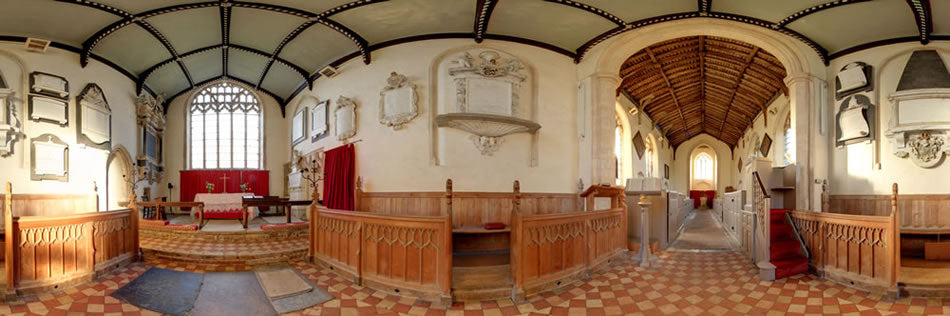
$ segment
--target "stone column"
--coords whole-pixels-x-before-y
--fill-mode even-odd
[[[614,172],[614,156],[613,152],[616,122],[616,115],[617,89],[620,83],[620,77],[615,73],[601,73],[592,74],[587,81],[590,91],[590,97],[588,101],[591,109],[591,125],[589,129],[591,135],[587,136],[592,140],[590,156],[591,164],[591,184],[615,183],[616,178]]]
[[[821,80],[805,72],[790,74],[785,80],[789,92],[791,124],[796,137],[795,150],[795,163],[797,167],[795,209],[812,210],[821,205],[813,205],[814,177],[814,164],[824,160],[827,164],[827,159],[822,160],[821,157],[815,157],[815,153],[823,153],[827,154],[827,150],[818,150],[813,147],[825,143],[816,140],[820,135],[818,131],[817,114],[820,109],[819,102],[816,97],[818,85],[823,84]],[[780,153],[774,153],[772,159],[778,159]]]

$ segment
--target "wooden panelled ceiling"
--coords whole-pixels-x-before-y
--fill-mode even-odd
[[[622,79],[620,90],[630,96],[666,135],[672,145],[676,146],[695,136],[706,133],[735,148],[743,132],[778,93],[788,93],[783,80],[786,76],[785,69],[775,56],[751,44],[725,38],[706,36],[692,36],[656,43],[634,54],[623,64],[619,74]]]

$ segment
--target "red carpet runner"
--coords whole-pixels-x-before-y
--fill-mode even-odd
[[[776,266],[775,279],[781,279],[790,276],[807,272],[808,268],[808,258],[802,254],[801,245],[796,236],[793,227],[789,222],[785,214],[789,210],[781,209],[771,209],[770,237],[771,241],[770,246],[770,262]]]

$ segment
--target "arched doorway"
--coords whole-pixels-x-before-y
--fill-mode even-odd
[[[121,145],[117,145],[110,154],[107,160],[106,172],[106,210],[111,210],[123,208],[128,202],[129,195],[135,175],[131,157],[127,150]]]
[[[825,68],[820,56],[801,42],[792,37],[775,31],[749,25],[739,22],[716,19],[695,18],[669,23],[659,23],[638,28],[613,37],[598,45],[579,64],[579,76],[585,89],[591,92],[588,99],[594,120],[594,151],[591,158],[595,182],[612,176],[601,163],[613,160],[603,159],[611,155],[606,146],[596,144],[602,141],[612,140],[613,124],[606,123],[614,116],[606,110],[615,103],[614,96],[623,79],[618,73],[632,55],[656,43],[691,36],[714,36],[748,43],[772,54],[785,71],[783,79],[792,111],[790,125],[795,133],[795,150],[796,164],[803,172],[796,180],[796,186],[803,189],[796,191],[797,204],[803,209],[812,209],[815,195],[810,178],[827,176],[827,171],[820,168],[812,169],[810,163],[814,158],[827,155],[827,140],[814,127],[817,123],[809,114],[810,109],[819,109],[829,101],[821,97],[826,85],[819,77],[824,77]],[[696,127],[691,136],[706,133]]]

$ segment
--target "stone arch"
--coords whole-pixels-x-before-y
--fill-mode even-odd
[[[105,206],[106,210],[121,208],[121,203],[126,201],[132,188],[131,182],[122,176],[131,177],[134,182],[135,172],[132,157],[123,145],[116,145],[110,153],[106,162],[106,201]]]
[[[797,167],[804,171],[796,178],[796,186],[803,189],[796,191],[796,203],[804,209],[812,209],[813,177],[827,177],[827,170],[816,174],[811,165],[812,160],[823,161],[823,157],[812,157],[813,152],[817,155],[829,155],[819,144],[824,141],[816,131],[810,109],[823,107],[812,105],[829,101],[821,97],[821,90],[825,83],[823,79],[827,76],[825,64],[817,54],[805,44],[792,37],[779,32],[735,21],[705,18],[696,18],[659,23],[647,26],[618,35],[596,46],[578,66],[579,80],[590,87],[591,96],[582,102],[588,102],[592,112],[594,143],[591,159],[593,182],[598,182],[607,175],[604,157],[609,154],[601,143],[609,140],[614,134],[604,128],[609,113],[612,119],[612,111],[608,112],[607,107],[612,106],[620,81],[618,71],[625,60],[635,53],[655,43],[688,36],[715,36],[743,41],[759,47],[777,57],[786,69],[787,76],[784,81],[788,88],[788,94],[792,116],[792,125],[796,135],[796,147]]]

